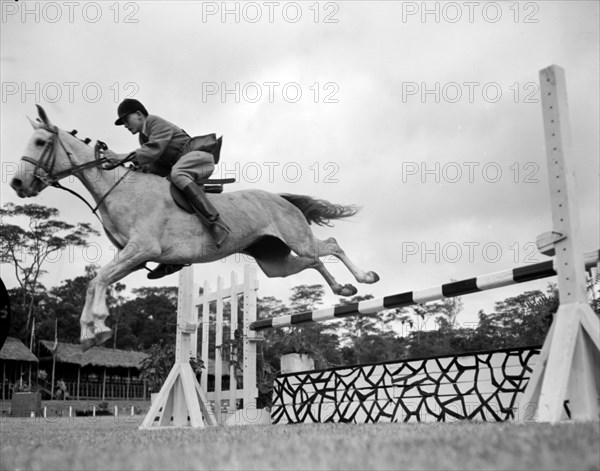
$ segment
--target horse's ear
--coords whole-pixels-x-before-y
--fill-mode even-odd
[[[37,109],[38,111],[38,115],[44,125],[48,126],[52,126],[52,124],[49,119],[45,111],[40,105],[36,104]]]
[[[40,127],[40,123],[39,120],[34,121],[28,116],[26,116],[30,123],[34,129],[38,129]]]

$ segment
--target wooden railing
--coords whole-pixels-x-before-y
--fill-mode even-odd
[[[121,381],[113,381],[107,380],[105,384],[101,381],[96,382],[88,381],[79,383],[79,391],[77,391],[77,382],[65,382],[66,387],[69,395],[69,399],[91,399],[114,400],[150,400],[150,395],[144,382],[139,380]]]
[[[150,393],[142,380],[134,380],[112,381],[107,379],[105,385],[100,381],[90,381],[80,382],[79,387],[79,391],[77,391],[77,381],[64,381],[68,393],[67,400],[86,400],[90,399],[99,400],[132,400],[139,401],[150,400]],[[41,391],[43,399],[50,399],[51,382],[41,381],[35,389]],[[14,388],[14,384],[6,382],[4,386],[4,391],[0,391],[0,398],[8,401],[12,399]],[[58,384],[54,384],[54,390],[55,394],[53,399],[64,399],[56,394],[58,388]]]

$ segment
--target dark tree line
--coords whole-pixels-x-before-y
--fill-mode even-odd
[[[456,320],[462,309],[462,300],[457,298],[358,317],[349,317],[340,322],[313,323],[290,328],[272,329],[263,332],[264,341],[259,344],[259,386],[265,398],[269,395],[270,381],[279,369],[280,356],[287,353],[310,353],[315,359],[317,368],[352,365],[514,347],[542,345],[558,306],[558,293],[555,285],[548,285],[546,292],[535,290],[497,302],[490,313],[480,311],[478,325],[474,328],[457,327]],[[46,289],[40,280],[44,273],[42,265],[51,254],[68,244],[81,246],[94,231],[86,225],[73,226],[52,219],[58,217],[58,211],[34,205],[23,206],[5,205],[0,214],[3,223],[0,232],[2,262],[11,264],[18,276],[19,286],[8,291],[12,304],[12,324],[9,335],[18,337],[28,346],[32,338],[52,340],[56,334],[60,342],[78,343],[80,329],[79,320],[85,301],[87,286],[98,267],[87,266],[83,275],[62,282],[59,286]],[[110,315],[106,321],[116,334],[107,346],[120,349],[147,351],[155,356],[161,351],[161,362],[172,355],[176,329],[177,287],[132,289],[131,297],[126,297],[124,284],[118,283],[108,288],[107,299]],[[293,288],[287,304],[272,296],[258,299],[258,318],[266,318],[317,309],[321,306],[325,291],[322,285],[301,285]],[[242,325],[240,320],[237,326],[226,326],[222,337],[229,340],[232,328],[236,333],[234,341],[226,340],[220,351],[225,360],[241,366]],[[29,217],[28,230],[8,223],[6,218]],[[411,329],[424,320],[434,322],[436,327],[429,330]],[[372,295],[340,300],[340,305],[371,299]],[[591,307],[600,314],[600,301],[595,297]],[[598,280],[590,280],[590,293],[597,289]],[[214,352],[214,335],[210,335],[210,351]],[[207,327],[214,331],[214,317]],[[199,342],[204,336],[202,330],[198,334]],[[231,305],[225,302],[226,315]],[[238,301],[243,311],[243,298]]]

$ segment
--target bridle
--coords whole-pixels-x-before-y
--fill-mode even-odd
[[[60,137],[58,127],[42,124],[38,126],[51,134],[51,138],[47,141],[38,160],[24,155],[21,160],[34,165],[34,169],[33,173],[34,177],[46,185],[55,187],[66,191],[76,196],[88,206],[100,221],[106,231],[107,230],[97,213],[97,211],[106,198],[135,168],[129,168],[127,172],[120,178],[116,182],[99,200],[95,207],[91,206],[88,201],[75,191],[61,185],[59,181],[68,176],[75,175],[80,172],[88,169],[99,168],[102,170],[112,170],[130,161],[135,157],[135,153],[131,153],[123,160],[115,164],[110,163],[109,159],[100,155],[102,151],[107,149],[107,145],[100,141],[97,141],[94,151],[95,159],[92,161],[76,165],[73,159],[73,155],[67,146]],[[63,149],[70,163],[70,168],[63,170],[55,171],[57,152],[57,142]],[[42,175],[39,170],[44,172]]]
[[[40,125],[39,127],[47,132],[51,133],[51,139],[47,141],[38,160],[36,160],[28,156],[23,156],[22,160],[34,165],[34,177],[38,179],[49,186],[57,186],[58,181],[68,176],[74,175],[79,172],[85,170],[98,167],[104,170],[112,170],[132,160],[134,156],[134,153],[116,164],[111,164],[106,157],[100,157],[101,152],[107,149],[106,144],[101,141],[97,141],[94,150],[95,160],[81,164],[75,165],[72,158],[72,154],[60,137],[58,128],[56,126]],[[56,162],[56,143],[57,141],[64,150],[71,165],[69,169],[59,171],[55,173],[54,169]],[[45,175],[38,174],[40,169],[44,171]]]

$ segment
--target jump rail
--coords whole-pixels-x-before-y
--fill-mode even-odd
[[[386,309],[402,307],[470,294],[549,277],[557,275],[555,259],[534,264],[497,272],[491,274],[475,277],[422,289],[388,296],[378,299],[362,301],[357,303],[299,313],[267,319],[259,320],[250,324],[250,330],[259,331],[274,328],[288,327],[300,324],[325,321],[347,317],[373,314]],[[586,269],[593,267],[600,261],[600,249],[585,254],[585,265]]]

